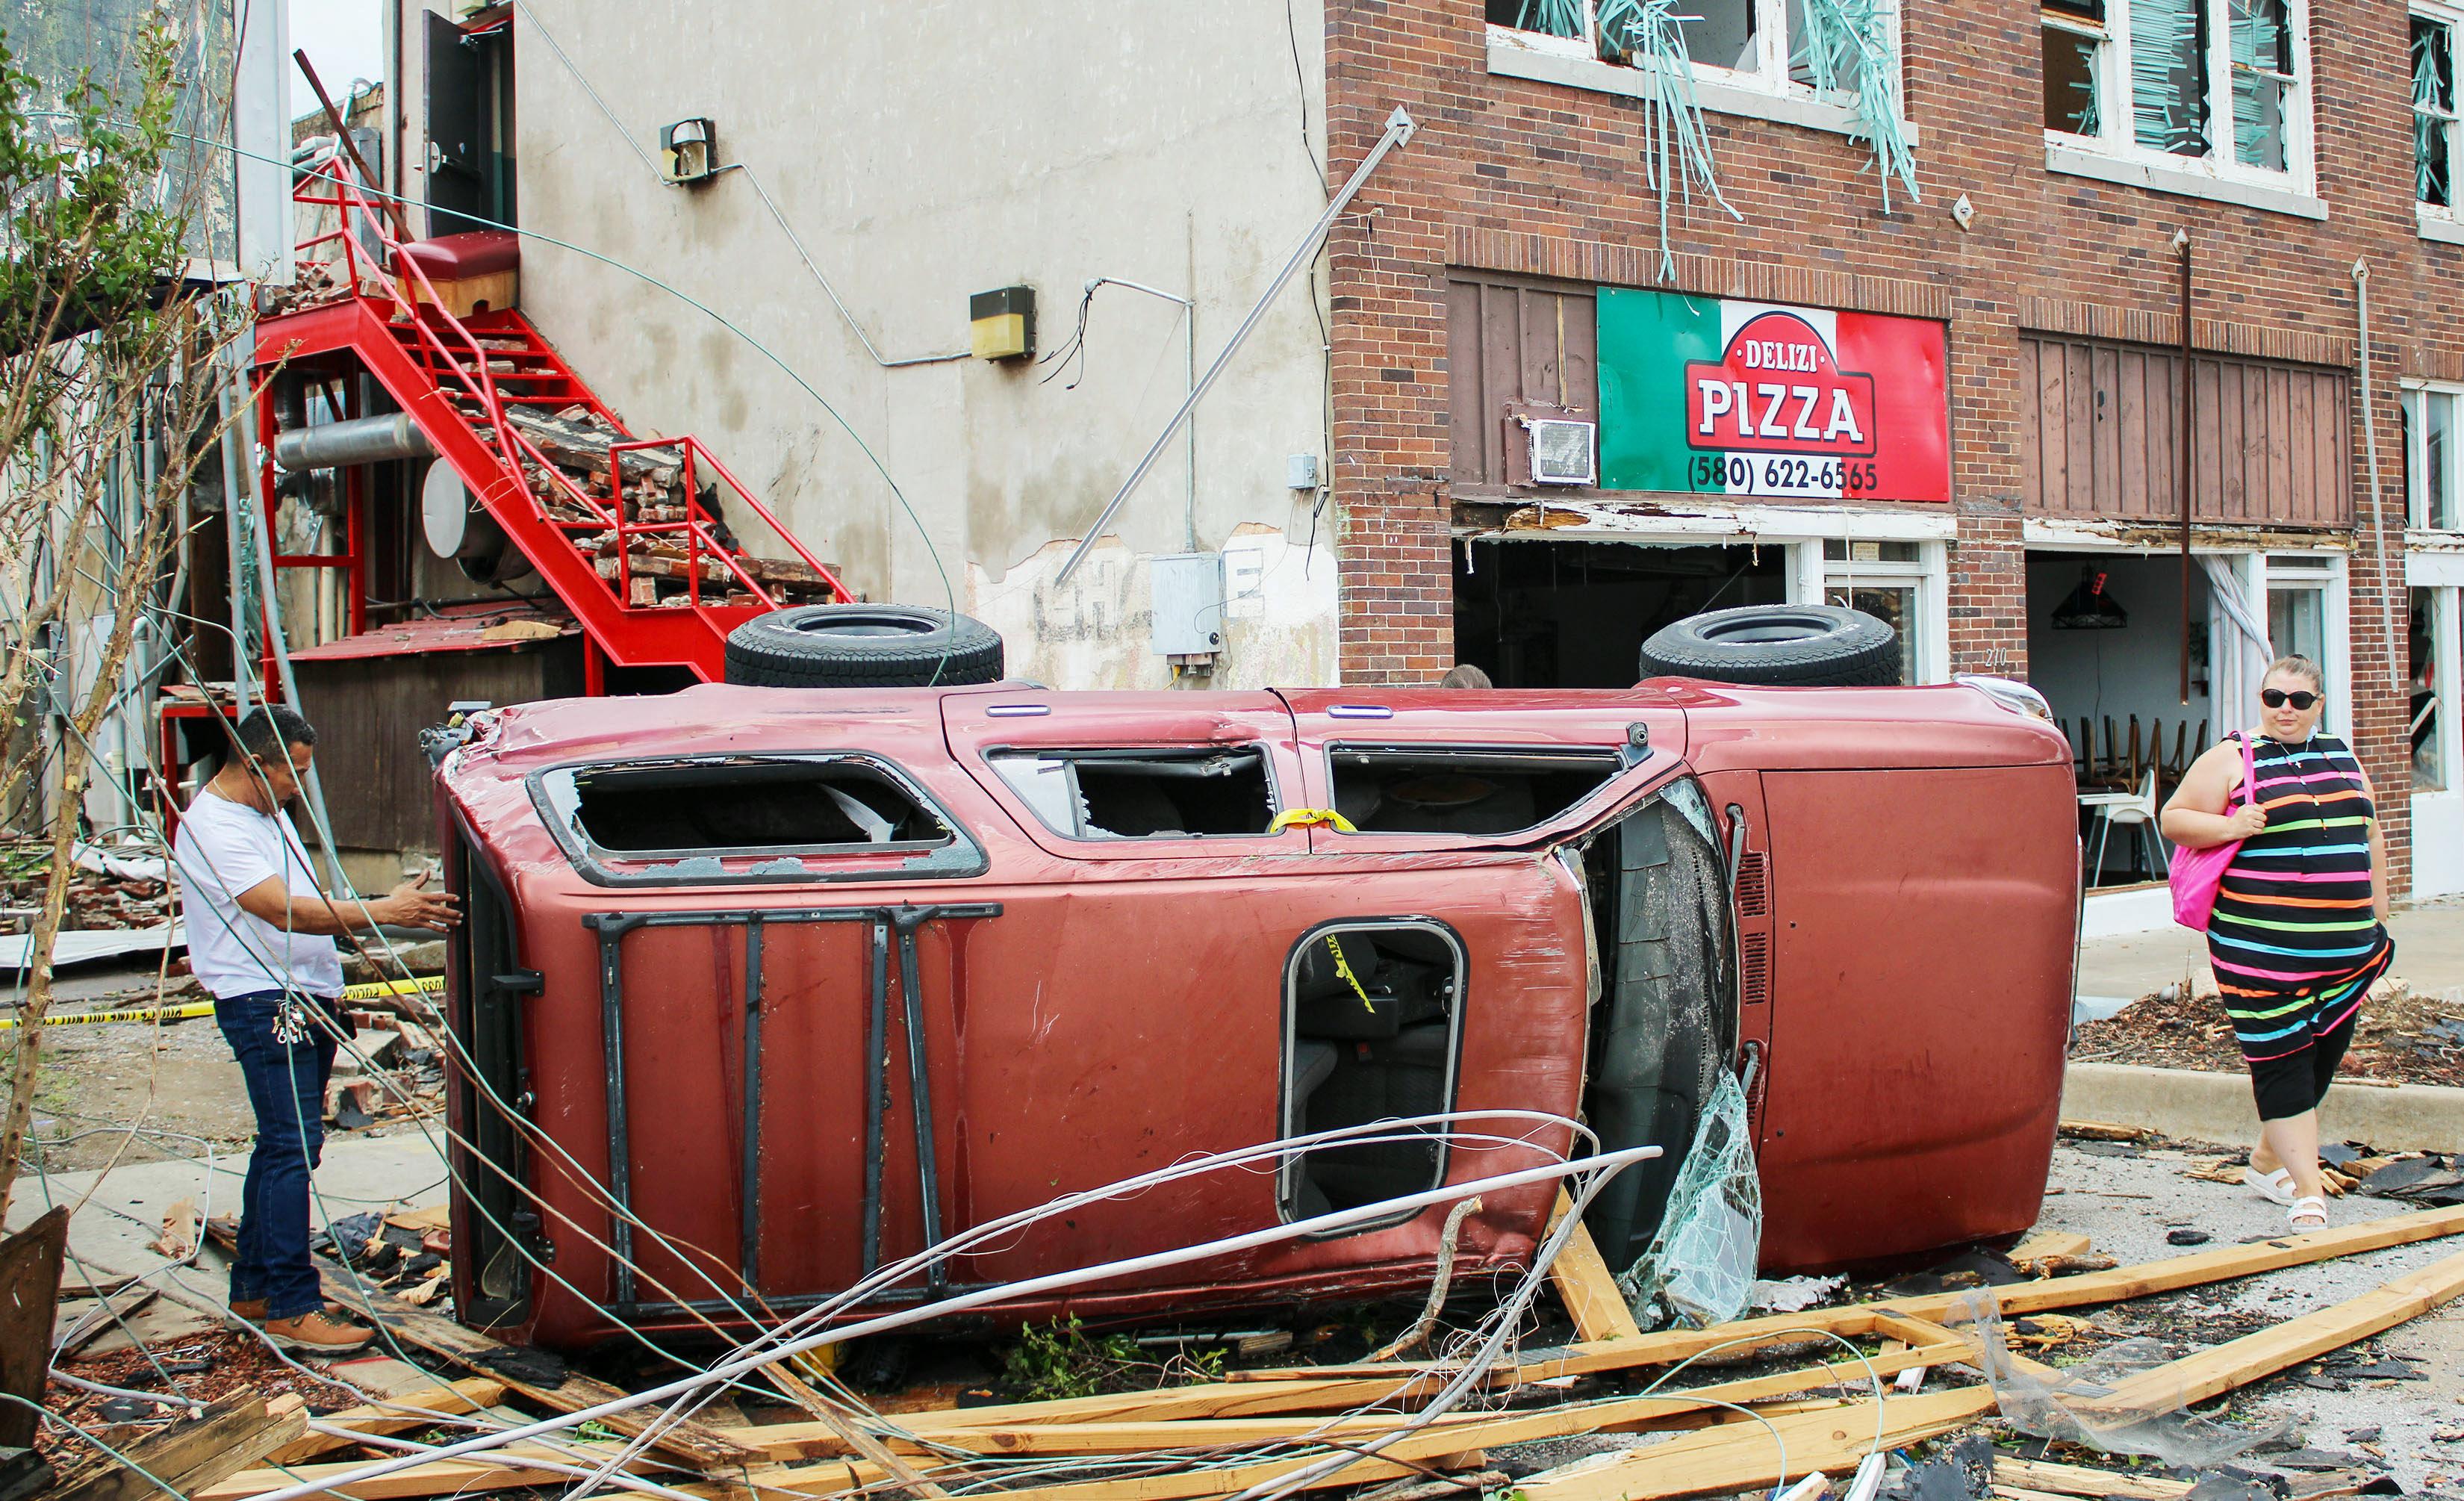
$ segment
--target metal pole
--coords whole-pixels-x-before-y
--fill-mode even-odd
[[[1382,136],[1302,240],[1185,400],[1056,574],[1055,585],[1066,583],[1199,403],[1262,320],[1285,285],[1312,257],[1336,220],[1393,149],[1410,140],[1416,127],[1409,114],[1398,105],[1389,117]]]
[[[2191,628],[2189,598],[2192,571],[2191,547],[2192,519],[2192,463],[2195,448],[2193,414],[2193,298],[2191,241],[2186,231],[2178,232],[2175,243],[2180,254],[2181,362],[2179,403],[2181,409],[2181,460],[2178,478],[2180,520],[2180,585],[2179,695],[2182,706],[2190,702]]]
[[[2409,652],[2399,633],[2397,601],[2402,580],[2391,570],[2378,448],[2375,432],[2373,382],[2371,373],[2372,352],[2366,285],[2368,270],[2365,260],[2357,260],[2352,269],[2359,320],[2361,385],[2374,532],[2385,608],[2390,684],[2401,693],[2409,684]]]

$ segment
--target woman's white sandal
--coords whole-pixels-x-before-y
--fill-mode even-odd
[[[2294,1181],[2288,1170],[2280,1168],[2272,1172],[2262,1172],[2254,1166],[2244,1166],[2241,1180],[2264,1198],[2279,1205],[2290,1206],[2296,1202]]]
[[[2294,1201],[2289,1211],[2288,1220],[2295,1230],[2322,1229],[2328,1225],[2327,1209],[2324,1198],[2320,1196],[2304,1196]]]

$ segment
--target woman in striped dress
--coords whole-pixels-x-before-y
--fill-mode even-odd
[[[2243,841],[2221,881],[2208,931],[2218,989],[2252,1076],[2262,1129],[2244,1179],[2270,1200],[2287,1205],[2296,1230],[2326,1225],[2324,1183],[2319,1173],[2317,1111],[2344,1054],[2368,988],[2387,968],[2394,951],[2386,928],[2385,850],[2369,780],[2345,742],[2316,730],[2323,710],[2321,673],[2309,659],[2290,655],[2273,663],[2262,681],[2259,727],[2229,736],[2195,761],[2161,815],[2165,836],[2187,850]],[[2255,802],[2244,786],[2243,745],[2249,745],[2255,773]]]

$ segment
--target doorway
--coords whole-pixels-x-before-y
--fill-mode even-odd
[[[516,224],[514,44],[511,20],[499,20],[470,30],[433,11],[424,13],[429,234],[435,236],[488,228],[482,220],[504,225]]]
[[[2191,761],[2210,744],[2212,733],[2211,656],[2212,604],[2205,572],[2193,570],[2189,586],[2189,699],[2181,695],[2184,604],[2182,564],[2174,555],[2031,551],[2026,564],[2029,680],[2045,696],[2071,745],[2079,785],[2090,888],[2122,887],[2164,880],[2169,856],[2154,826],[2154,814]]]
[[[1789,544],[1672,545],[1580,540],[1522,541],[1474,536],[1454,545],[1456,659],[1483,668],[1499,688],[1626,688],[1638,681],[1640,646],[1649,635],[1673,621],[1712,609],[1789,602],[1792,561]]]
[[[2413,586],[2409,591],[2409,670],[2407,701],[2410,753],[2412,895],[2419,899],[2464,891],[2464,706],[2457,676],[2464,668],[2464,590],[2454,586]]]

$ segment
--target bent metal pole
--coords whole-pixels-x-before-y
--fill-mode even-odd
[[[1305,236],[1201,378],[1197,381],[1178,408],[1055,575],[1055,585],[1067,583],[1134,489],[1139,485],[1292,276],[1310,260],[1337,220],[1391,150],[1408,142],[1417,128],[1406,110],[1397,105],[1388,117],[1383,134]]]
[[[488,1451],[665,1401],[813,1349],[855,1339],[1003,1300],[1029,1297],[1102,1278],[1128,1276],[1286,1241],[1320,1235],[1397,1212],[1592,1172],[1611,1172],[1661,1156],[1660,1146],[1641,1146],[1541,1165],[1428,1190],[1202,1244],[988,1288],[953,1298],[820,1332],[659,1386],[539,1422],[383,1461],[345,1473],[261,1493],[254,1501],[297,1501],[336,1492],[419,1465]]]

